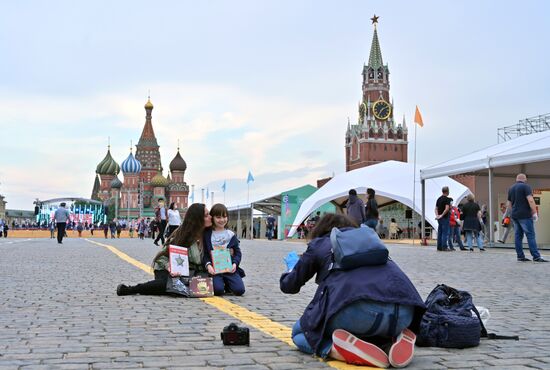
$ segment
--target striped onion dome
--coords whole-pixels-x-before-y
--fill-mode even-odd
[[[120,167],[115,161],[112,157],[110,153],[110,149],[108,149],[108,151],[104,159],[97,165],[96,169],[96,173],[100,175],[117,175],[120,171]]]
[[[119,189],[121,188],[123,184],[122,183],[119,179],[117,175],[111,182],[111,188],[115,189]]]
[[[160,171],[151,179],[150,185],[154,187],[167,187],[169,184],[168,180],[164,177]]]
[[[140,173],[142,166],[139,160],[138,160],[134,157],[132,153],[130,153],[128,157],[123,161],[121,165],[121,169],[124,174],[136,174]]]

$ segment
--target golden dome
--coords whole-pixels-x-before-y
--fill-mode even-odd
[[[145,107],[144,105],[145,109],[153,109],[153,105],[150,100],[150,98],[148,98],[148,100],[145,105]]]
[[[162,175],[160,171],[152,178],[150,184],[153,187],[165,187],[169,185],[169,183],[167,179]]]

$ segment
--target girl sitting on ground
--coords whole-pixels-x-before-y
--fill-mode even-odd
[[[240,242],[234,232],[227,229],[228,217],[228,209],[222,204],[215,204],[212,208],[210,212],[212,219],[212,228],[206,229],[204,235],[204,243],[205,247],[204,260],[208,272],[213,278],[214,295],[222,295],[227,291],[239,296],[244,294],[245,290],[244,283],[242,279],[245,275],[244,271],[239,267],[242,255],[239,246]],[[232,262],[232,267],[231,272],[216,274],[213,266],[211,253],[214,246],[229,248]]]
[[[343,215],[327,214],[317,224],[310,235],[312,239],[307,248],[295,264],[287,257],[288,272],[282,274],[280,281],[280,288],[283,293],[296,294],[306,282],[316,275],[317,289],[313,299],[307,307],[303,315],[294,325],[292,332],[292,338],[299,350],[325,358],[329,356],[348,363],[386,368],[390,365],[394,367],[404,367],[410,363],[414,354],[415,333],[425,309],[425,305],[411,281],[390,258],[385,265],[362,266],[349,270],[329,270],[333,262],[330,234],[333,227],[337,227],[343,233],[357,226],[352,220]],[[373,233],[365,228],[365,232]]]
[[[181,226],[172,233],[161,250],[156,255],[152,263],[155,279],[151,281],[133,286],[129,286],[122,284],[118,285],[117,290],[117,295],[131,295],[135,294],[150,295],[162,295],[166,294],[167,281],[170,276],[169,268],[168,248],[169,244],[188,247],[188,252],[190,277],[197,276],[206,276],[206,270],[203,263],[203,246],[202,238],[205,227],[211,227],[211,217],[208,210],[204,204],[196,203],[190,206],[185,216],[184,221]]]

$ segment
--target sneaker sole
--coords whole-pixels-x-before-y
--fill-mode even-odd
[[[408,329],[404,329],[402,333],[398,336],[398,340],[393,344],[389,352],[388,359],[389,357],[389,363],[394,367],[398,368],[407,366],[412,360],[414,356],[414,347],[416,339],[416,335]],[[404,338],[405,335],[408,338]]]
[[[363,341],[344,330],[338,329],[333,332],[333,344],[337,351],[345,358],[348,363],[359,365],[369,365],[381,368],[385,368],[389,367],[388,357],[384,351],[372,344]]]

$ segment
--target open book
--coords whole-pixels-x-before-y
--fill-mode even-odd
[[[188,250],[187,248],[173,245],[169,245],[168,249],[169,253],[169,271],[172,276],[189,276],[189,267]]]

